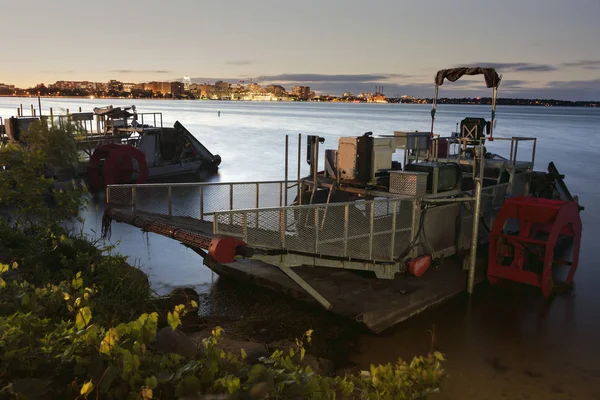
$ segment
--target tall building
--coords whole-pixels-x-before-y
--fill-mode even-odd
[[[183,94],[185,89],[185,84],[181,82],[171,82],[171,87],[170,91],[173,96],[179,96]]]
[[[190,90],[191,80],[191,78],[186,73],[183,78],[183,87],[186,92]]]
[[[309,98],[310,94],[310,87],[306,86],[298,86],[298,85],[292,87],[292,95],[296,96],[298,98],[303,100],[307,100]]]

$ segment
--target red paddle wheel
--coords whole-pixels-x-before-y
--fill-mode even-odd
[[[545,298],[552,294],[554,287],[554,282],[552,268],[553,264],[561,264],[570,266],[565,282],[568,286],[572,283],[578,264],[582,225],[580,217],[578,204],[573,201],[553,200],[522,196],[509,199],[505,202],[496,219],[490,235],[489,262],[487,276],[491,284],[496,284],[500,279],[504,279],[541,287]],[[558,240],[566,237],[572,237],[572,261],[555,259],[555,248]],[[508,219],[518,220],[519,226],[519,232],[513,235],[502,232]]]
[[[90,185],[93,189],[98,189],[107,185],[116,184],[127,183],[131,182],[134,170],[133,160],[137,160],[139,174],[136,184],[146,183],[148,175],[148,169],[144,153],[137,149],[129,145],[117,144],[109,144],[97,147],[90,158],[87,168]]]

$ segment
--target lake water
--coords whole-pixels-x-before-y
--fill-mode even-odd
[[[600,151],[600,109],[578,108],[514,107],[498,107],[494,137],[537,136],[536,169],[543,170],[551,160],[565,176],[568,187],[586,208],[582,213],[584,232],[574,292],[557,298],[549,305],[544,302],[540,293],[527,291],[501,295],[495,290],[482,291],[470,301],[459,298],[376,336],[363,335],[350,359],[364,367],[369,364],[393,361],[399,356],[407,357],[429,351],[431,341],[429,330],[435,331],[435,346],[448,355],[450,376],[438,398],[517,399],[600,399],[600,367],[596,359],[600,352],[600,290],[599,247],[595,236],[600,225],[600,187],[596,181]],[[177,119],[214,153],[220,154],[223,160],[218,174],[213,180],[226,181],[283,180],[285,134],[290,135],[290,177],[296,176],[297,134],[316,134],[326,138],[321,148],[337,148],[337,137],[360,135],[368,131],[378,134],[392,134],[394,130],[428,130],[431,122],[429,105],[373,104],[222,102],[212,101],[172,101],[105,99],[54,99],[41,99],[44,113],[52,106],[55,114],[61,109],[90,111],[94,106],[135,104],[139,112],[163,112],[164,126],[171,126]],[[203,265],[200,257],[174,241],[152,234],[144,235],[136,228],[114,222],[111,241],[120,241],[117,249],[139,265],[150,277],[154,288],[162,294],[175,287],[185,286],[208,291],[216,277]],[[434,132],[448,135],[465,116],[489,118],[489,108],[485,106],[439,105]],[[20,103],[28,111],[31,103],[37,107],[37,99],[0,98],[0,117],[14,116]],[[86,231],[99,236],[103,206],[100,198],[98,204],[84,213]],[[509,150],[506,143],[494,142],[487,146],[489,150],[506,156]],[[527,159],[531,146],[519,146],[519,159]],[[302,174],[307,172],[306,163],[302,159]]]

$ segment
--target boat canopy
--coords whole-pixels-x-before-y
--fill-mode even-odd
[[[435,83],[437,86],[441,86],[446,78],[453,83],[465,75],[476,75],[483,74],[487,88],[498,88],[501,78],[497,73],[494,68],[472,67],[458,67],[460,68],[445,69],[438,71],[435,77]]]

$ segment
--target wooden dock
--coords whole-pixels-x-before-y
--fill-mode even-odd
[[[458,294],[466,289],[467,276],[458,257],[444,258],[441,265],[433,266],[421,277],[397,274],[394,280],[376,279],[373,272],[359,272],[341,269],[314,267],[294,267],[294,271],[331,303],[331,311],[366,325],[371,331],[378,333]],[[256,286],[277,292],[304,302],[320,306],[315,299],[277,267],[258,260],[248,259],[238,259],[234,262],[226,264],[219,264],[206,255],[206,249],[213,236],[211,222],[203,221],[193,218],[171,216],[127,209],[119,208],[106,210],[107,218],[119,222],[123,222],[139,227],[145,231],[157,233],[174,239],[193,249],[204,257],[204,264],[219,275],[241,281],[250,282]],[[476,282],[481,282],[484,278],[484,271],[487,264],[487,246],[482,245],[478,257]]]

